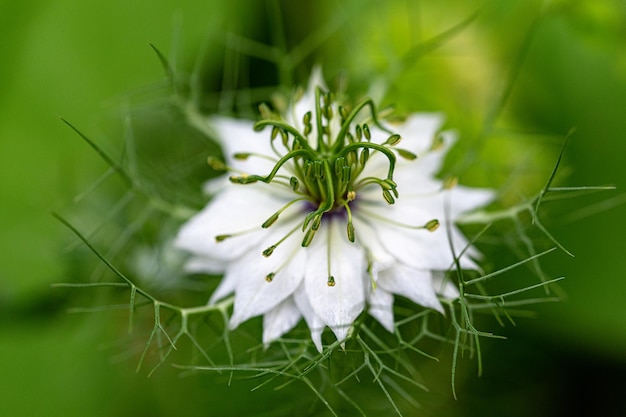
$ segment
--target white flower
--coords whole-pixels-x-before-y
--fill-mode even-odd
[[[263,343],[270,343],[292,329],[304,317],[317,349],[322,350],[321,334],[327,325],[342,342],[356,318],[366,310],[391,332],[394,326],[393,307],[394,293],[422,306],[444,312],[438,297],[454,298],[459,294],[453,284],[444,281],[442,271],[448,270],[453,263],[448,234],[458,253],[469,244],[455,226],[447,232],[444,217],[444,199],[451,198],[449,217],[452,222],[463,212],[485,205],[493,196],[491,191],[461,187],[447,187],[435,177],[453,140],[452,133],[439,132],[442,120],[439,114],[413,114],[400,124],[378,121],[372,101],[366,100],[349,112],[332,102],[331,94],[325,93],[320,71],[314,71],[308,90],[280,120],[267,118],[257,123],[217,117],[208,121],[216,131],[224,151],[226,167],[236,175],[211,181],[207,188],[215,195],[205,208],[181,228],[175,245],[193,254],[186,267],[193,272],[224,273],[224,278],[208,302],[214,303],[234,292],[234,308],[230,323],[231,329],[254,316],[263,315]],[[460,259],[461,268],[476,268],[471,258],[478,253],[470,246]]]

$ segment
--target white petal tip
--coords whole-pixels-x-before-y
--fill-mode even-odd
[[[311,337],[314,344],[316,348],[319,353],[322,353],[323,349],[323,347],[321,339],[321,332],[315,332],[315,333],[312,331]]]

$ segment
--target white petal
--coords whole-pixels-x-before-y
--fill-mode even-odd
[[[302,317],[298,308],[291,296],[266,313],[263,318],[263,343],[268,344],[279,338],[292,329]]]
[[[237,153],[249,153],[263,155],[277,159],[270,145],[270,134],[268,131],[256,132],[253,128],[253,122],[246,120],[233,119],[221,117],[214,117],[209,120],[210,125],[217,131],[217,136],[222,146],[225,160],[230,167],[252,174],[265,175],[269,173],[274,166],[274,162],[265,158],[260,158],[256,156],[251,156],[245,160],[236,159],[232,156]]]
[[[436,295],[432,282],[432,276],[430,271],[416,269],[402,264],[398,264],[393,267],[380,273],[378,285],[382,288],[389,292],[401,295],[422,306],[442,312],[444,311]]]
[[[321,318],[314,311],[310,303],[303,284],[295,293],[294,297],[297,307],[304,318],[310,330],[312,340],[318,351],[322,353],[323,347],[321,338],[325,325]]]
[[[433,271],[432,274],[433,288],[437,293],[445,298],[450,299],[455,299],[459,297],[459,291],[455,284],[447,277],[445,272],[441,271]]]
[[[233,186],[229,179],[227,175],[222,175],[211,179],[207,181],[203,184],[203,192],[209,196],[213,196],[224,190],[228,187]]]
[[[313,68],[310,78],[308,86],[302,97],[291,107],[291,112],[287,116],[287,122],[302,131],[303,129],[303,117],[308,111],[312,111],[313,117],[312,126],[314,130],[311,133],[310,137],[314,137],[316,135],[315,112],[316,105],[315,101],[316,95],[316,90],[318,87],[326,90],[326,86],[323,77],[321,67],[317,66]]]
[[[436,134],[439,130],[443,122],[443,116],[439,113],[416,113],[408,116],[405,122],[400,124],[390,126],[392,130],[401,136],[402,140],[398,146],[415,153],[420,156],[430,149]]]
[[[390,332],[394,331],[393,294],[401,295],[425,307],[443,311],[436,293],[448,298],[458,297],[458,290],[437,271],[451,269],[453,262],[449,239],[458,255],[468,245],[468,241],[455,226],[448,226],[447,219],[453,223],[462,213],[487,204],[493,197],[492,191],[460,187],[442,193],[442,183],[436,176],[455,137],[451,132],[443,132],[444,146],[433,150],[432,143],[443,122],[440,114],[413,114],[403,122],[389,127],[403,137],[399,147],[419,155],[415,162],[398,157],[394,174],[400,196],[392,207],[385,204],[378,186],[360,188],[353,208],[356,242],[349,242],[346,236],[346,220],[327,215],[309,248],[300,248],[301,232],[297,232],[281,243],[270,257],[262,257],[262,251],[290,233],[301,218],[289,218],[306,203],[295,203],[267,230],[260,225],[295,196],[281,185],[259,183],[247,185],[231,184],[225,176],[209,181],[205,188],[214,198],[206,208],[183,226],[175,244],[193,255],[186,265],[187,270],[214,273],[225,272],[224,277],[209,301],[214,302],[234,292],[234,309],[230,323],[231,329],[253,316],[264,315],[263,343],[270,343],[291,330],[303,316],[311,331],[311,337],[318,351],[322,351],[322,333],[328,325],[339,341],[344,341],[354,321],[364,309],[367,299],[370,314]],[[253,132],[253,122],[217,117],[208,120],[217,132],[227,165],[239,171],[259,175],[267,175],[280,157],[288,152],[279,139],[271,146],[269,128],[260,134]],[[325,88],[321,70],[317,67],[310,78],[308,89],[299,102],[292,104],[284,119],[301,132],[304,114],[316,108],[316,88]],[[369,176],[385,179],[389,166],[389,160],[381,152],[373,152],[361,178]],[[434,233],[403,226],[420,226],[433,219],[439,219],[441,227]],[[460,260],[462,268],[476,267],[471,258],[479,255],[471,246]],[[371,124],[372,143],[383,143],[390,134]],[[310,146],[316,147],[317,127],[313,116]],[[339,117],[334,117],[330,124],[331,136],[339,130]],[[284,164],[282,174],[291,175],[293,160]],[[215,235],[236,235],[217,244]],[[245,160],[234,158],[235,153],[253,154]],[[377,286],[372,290],[367,266]],[[334,277],[335,286],[328,286],[329,275]],[[275,274],[269,283],[265,278],[271,273]]]
[[[390,206],[380,202],[363,204],[360,210],[354,209],[354,216],[365,222],[368,218],[377,220],[370,223],[375,230],[375,235],[384,249],[398,260],[417,269],[446,270],[453,265],[453,258],[448,238],[444,207],[444,193],[439,193],[431,196],[422,198],[412,197],[397,200],[395,204]],[[452,239],[457,256],[469,243],[453,225],[451,232]],[[402,226],[402,224],[410,226],[421,226],[433,219],[440,220],[440,228],[432,232],[422,229],[417,230]],[[476,255],[476,251],[468,250],[460,260],[463,268],[474,268],[475,264],[470,257]]]
[[[476,209],[487,205],[495,199],[496,193],[491,189],[471,188],[462,186],[458,186],[449,191],[451,200],[450,206],[452,217],[455,221],[459,214],[461,213]]]
[[[215,291],[212,293],[208,303],[211,305],[231,294],[234,292],[238,281],[240,278],[236,271],[232,272],[232,267],[227,271]]]
[[[353,223],[355,230],[355,242],[361,246],[365,250],[366,250],[368,262],[370,262],[370,272],[374,281],[377,281],[378,273],[379,271],[387,268],[396,262],[396,258],[381,245],[377,233],[377,228],[373,227],[366,217],[364,220],[356,216],[353,219]]]
[[[363,310],[369,285],[366,276],[366,262],[362,248],[358,245],[347,240],[345,229],[345,221],[334,219],[323,224],[317,233],[309,250],[307,266],[307,273],[305,277],[305,289],[311,305],[316,314],[332,329],[339,341],[345,339],[352,323]],[[329,274],[335,278],[335,285],[331,287],[328,283]]]
[[[413,161],[407,160],[401,157],[397,158],[397,169],[406,166],[411,166],[415,173],[420,173],[424,176],[432,176],[438,172],[449,147],[454,141],[454,136],[449,132],[442,133],[444,140],[443,146],[436,151],[431,152],[433,141],[443,122],[443,118],[441,114],[435,113],[419,113],[408,116],[405,122],[399,123],[387,123],[387,128],[393,132],[401,135],[401,141],[396,147],[407,150],[417,155],[418,159]],[[375,126],[370,126],[373,143],[382,143],[387,140],[390,134]]]
[[[369,299],[369,306],[368,313],[372,316],[387,330],[393,334],[394,328],[393,301],[393,295],[379,286],[371,292]]]
[[[379,223],[372,223],[375,228],[377,237],[381,246],[397,260],[417,268],[429,269],[437,266],[433,261],[434,256],[440,257],[443,251],[449,252],[446,246],[442,247],[437,240],[431,238],[428,245],[423,245],[420,240],[422,236],[430,232],[422,230],[410,230],[379,221]],[[451,262],[447,262],[443,268],[444,269],[448,267]]]
[[[441,191],[442,187],[442,181],[437,179],[434,175],[435,173],[426,172],[423,168],[422,161],[417,160],[406,163],[397,163],[394,172],[394,180],[397,184],[397,190],[400,196],[397,200],[400,201],[408,197],[415,196],[419,198],[427,197],[435,195]],[[427,157],[435,154],[430,152],[424,159],[434,159]]]
[[[205,273],[217,275],[222,273],[226,270],[228,263],[226,262],[208,257],[191,257],[185,264],[184,268],[186,272],[193,273]]]
[[[397,175],[397,182],[403,178],[405,173],[413,173],[414,177],[419,175],[426,179],[435,178],[440,171],[449,150],[456,140],[455,132],[447,131],[439,133],[439,136],[442,141],[435,149],[429,148],[437,134],[434,130],[428,140],[420,141],[428,145],[422,148],[410,150],[417,155],[417,159],[410,160],[400,157],[396,166],[394,173],[394,180]],[[410,144],[411,140],[406,141],[403,139],[397,147],[405,148],[404,144],[412,147]]]
[[[292,236],[278,247],[270,257],[264,257],[261,253],[262,249],[258,251],[248,253],[233,266],[233,270],[239,277],[236,283],[234,308],[230,323],[231,328],[237,327],[240,323],[258,315],[264,314],[271,309],[293,294],[305,275],[306,251],[301,248],[300,241],[296,237]],[[287,233],[292,226],[288,224],[282,227],[272,226],[272,233],[268,233],[268,246],[278,240]],[[271,273],[276,273],[270,283],[265,278]]]
[[[238,258],[245,252],[258,245],[260,240],[266,235],[266,231],[260,227],[264,222],[282,206],[285,202],[255,184],[247,185],[238,185],[232,184],[217,196],[200,212],[183,225],[178,234],[175,241],[175,246],[197,255],[209,256],[216,259],[229,260]],[[252,232],[218,241],[214,237],[225,234],[234,234],[248,230]]]

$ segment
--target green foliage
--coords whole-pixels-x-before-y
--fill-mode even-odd
[[[56,334],[28,325],[36,337],[19,334],[2,352],[27,364],[8,371],[17,387],[32,384],[16,374],[47,371],[70,376],[76,386],[96,384],[51,363],[62,359],[70,370],[94,340],[110,340],[131,325],[130,333],[111,351],[141,368],[132,400],[164,416],[183,399],[195,404],[194,415],[206,415],[198,398],[206,393],[217,402],[230,380],[233,387],[223,398],[234,398],[240,393],[259,399],[257,410],[243,410],[232,404],[215,405],[210,414],[321,415],[411,415],[420,402],[435,413],[439,406],[430,394],[443,378],[460,399],[446,415],[467,415],[464,356],[474,357],[480,373],[485,360],[501,357],[516,344],[498,342],[498,352],[488,340],[512,332],[498,327],[541,311],[545,317],[528,326],[552,334],[551,343],[570,348],[574,340],[600,352],[623,357],[622,279],[621,232],[623,218],[609,210],[624,203],[623,195],[600,201],[592,193],[603,188],[576,184],[603,184],[623,177],[620,165],[624,79],[623,6],[618,2],[488,2],[481,6],[453,0],[444,6],[425,2],[317,2],[313,5],[270,1],[241,3],[238,8],[215,3],[209,12],[193,2],[179,6],[191,12],[177,28],[170,54],[161,53],[151,64],[147,36],[155,48],[168,48],[170,29],[153,36],[149,24],[169,26],[171,11],[151,5],[136,19],[118,1],[102,7],[100,23],[78,18],[64,24],[74,13],[88,16],[84,5],[70,12],[70,1],[54,19],[40,1],[36,12],[8,13],[17,23],[3,27],[23,34],[3,78],[12,81],[2,108],[24,109],[17,117],[7,117],[1,136],[25,140],[4,140],[2,155],[26,155],[32,163],[27,173],[20,168],[23,158],[4,157],[3,202],[11,202],[5,233],[7,240],[6,286],[0,294],[8,317],[17,326],[31,317],[52,322],[67,305],[75,312],[96,311],[103,320],[71,356],[58,341],[58,332],[82,335],[81,329],[58,327]],[[451,267],[447,277],[460,285],[462,297],[446,305],[446,318],[398,302],[396,332],[391,336],[364,316],[344,348],[327,336],[325,353],[316,353],[302,327],[266,349],[259,345],[258,320],[234,332],[226,330],[230,299],[215,307],[203,305],[217,278],[181,274],[182,258],[172,257],[168,241],[181,221],[205,203],[200,184],[215,174],[205,164],[207,155],[220,155],[203,117],[214,112],[256,119],[257,104],[271,101],[278,109],[307,78],[315,63],[355,98],[366,94],[395,107],[397,115],[417,111],[444,111],[461,138],[443,172],[460,177],[462,183],[496,188],[500,192],[498,205],[464,218],[463,227],[485,255],[480,274]],[[32,211],[33,204],[42,212],[74,192],[78,195],[72,206],[61,209],[61,219],[83,243],[70,245],[70,255],[52,260],[41,246],[57,247],[59,233]],[[92,103],[156,77],[159,58],[168,75],[167,82],[117,98],[101,125],[84,127],[86,116],[95,112]],[[92,154],[48,137],[72,137],[49,116],[61,113]],[[558,300],[563,294],[556,284],[566,272],[571,302],[551,310],[527,305]],[[33,291],[54,278],[72,289],[39,301]],[[110,372],[90,356],[87,375]],[[115,22],[133,29],[110,39],[108,32]],[[28,39],[38,33],[48,34],[51,42],[33,46]],[[163,381],[163,393],[146,394],[149,381]],[[578,127],[564,152],[557,151],[573,126]],[[55,86],[62,100],[40,99]],[[46,349],[21,348],[19,340],[45,345]],[[176,388],[172,380],[179,372],[189,377]],[[110,405],[113,414],[131,413],[127,407]],[[65,394],[35,387],[53,399]],[[95,269],[85,247],[101,259]],[[204,43],[192,52],[200,33],[207,32]],[[580,261],[558,256],[557,252],[573,252]],[[111,385],[132,384],[107,375]],[[73,397],[77,407],[89,408],[89,403]],[[33,402],[24,400],[26,409],[37,415]],[[65,60],[67,65],[48,65],[53,60]],[[67,55],[55,57],[60,44]],[[144,47],[146,56],[132,59]],[[599,221],[587,217],[601,212]]]

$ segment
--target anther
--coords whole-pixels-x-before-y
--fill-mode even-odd
[[[338,108],[341,119],[341,125],[348,117],[348,112],[345,107],[341,106],[338,107],[340,108]]]
[[[329,105],[325,105],[323,109],[324,109],[323,112],[324,117],[328,120],[332,119],[333,115],[332,107]]]
[[[355,240],[355,230],[352,222],[350,220],[347,224],[347,235],[350,242],[354,242]]]
[[[223,234],[221,235],[216,235],[215,238],[216,242],[221,242],[233,236],[230,234]]]
[[[356,199],[356,192],[353,190],[347,191],[346,198],[348,202],[353,201]]]
[[[275,276],[275,273],[273,272],[269,273],[265,278],[265,279],[268,283],[272,282]]]
[[[456,177],[449,177],[445,179],[443,185],[443,189],[448,190],[453,189],[458,183],[458,178]]]
[[[267,258],[267,257],[271,256],[273,252],[276,248],[276,247],[277,246],[273,245],[269,247],[262,252],[263,256]]]
[[[274,223],[277,221],[280,213],[280,211],[275,213],[271,216],[262,224],[262,228],[268,228]]]
[[[439,228],[440,224],[438,220],[436,219],[432,219],[425,224],[424,228],[430,232],[433,232],[437,230]]]
[[[229,180],[234,183],[239,184],[248,184],[257,182],[257,178],[248,176],[241,175],[243,176],[233,176],[229,177]]]
[[[272,119],[273,117],[272,111],[266,103],[261,103],[258,107],[260,113],[263,119]]]
[[[384,189],[383,192],[383,196],[386,202],[391,205],[395,203],[395,200],[391,193],[387,190]]]
[[[397,183],[394,183],[396,182],[388,178],[382,181],[382,182],[388,186],[389,188],[387,189],[393,189],[397,188]]]
[[[302,242],[302,247],[308,247],[312,241],[316,231],[311,228],[306,232]]]
[[[399,155],[405,159],[413,161],[411,160],[413,160],[417,159],[417,155],[405,149],[395,149],[395,150]]]
[[[336,283],[335,284],[335,280],[333,276],[329,276],[328,278],[327,285],[330,287],[334,287]]]
[[[394,146],[401,142],[401,136],[398,134],[393,134],[395,135],[391,135],[384,144],[386,144],[390,146]]]
[[[317,214],[313,219],[312,225],[311,226],[312,230],[317,231],[319,228],[321,224],[322,215],[321,214]]]
[[[210,156],[207,159],[207,161],[208,165],[213,169],[217,171],[223,171],[227,170],[227,166],[224,163],[224,162],[217,158]]]
[[[346,183],[349,183],[351,179],[351,167],[349,166],[344,166],[342,170],[341,177],[342,181]]]
[[[293,191],[297,191],[299,187],[299,183],[298,179],[294,176],[293,175],[290,179],[290,185]]]
[[[284,147],[288,148],[288,135],[286,131],[284,130],[282,130],[280,131],[282,139],[282,143]]]
[[[369,158],[369,148],[363,148],[360,154],[360,161],[359,161],[362,166],[364,166],[367,162]]]
[[[354,151],[350,151],[345,155],[347,165],[351,166],[352,165],[356,164],[357,158],[356,159],[356,154]]]
[[[345,158],[343,157],[338,157],[334,162],[335,173],[338,177],[340,175],[345,165]]]
[[[313,176],[313,165],[314,165],[313,161],[307,160],[305,166],[305,175],[310,178],[311,177]]]
[[[234,155],[233,153],[233,158],[239,160],[245,160],[249,158],[250,157],[250,153],[235,153]]]
[[[324,108],[325,107],[329,107],[332,101],[331,93],[329,91],[322,95]]]
[[[371,139],[371,135],[370,130],[368,125],[364,123],[363,126],[363,133],[365,137],[368,141]]]
[[[323,176],[322,171],[322,162],[317,160],[315,161],[313,161],[314,173],[315,178],[320,178]]]
[[[388,180],[377,180],[383,190],[391,190],[395,188],[397,184],[393,183],[391,182],[393,181],[386,179]]]
[[[442,133],[438,133],[433,139],[430,149],[434,151],[437,150],[441,149],[444,145],[445,141]]]

